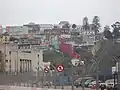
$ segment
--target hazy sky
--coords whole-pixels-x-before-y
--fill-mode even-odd
[[[25,23],[33,22],[38,23],[51,23],[56,24],[60,22],[58,21],[65,20],[66,20],[70,22],[71,23],[81,24],[84,16],[88,16],[89,20],[90,23],[94,15],[98,15],[100,17],[102,26],[103,25],[107,24],[109,25],[116,21],[120,21],[120,0],[0,0],[0,24],[5,25],[21,25]]]

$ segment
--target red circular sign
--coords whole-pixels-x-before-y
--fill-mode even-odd
[[[56,70],[59,72],[62,72],[64,70],[64,66],[61,64],[60,64],[56,66]]]
[[[44,68],[44,72],[47,73],[49,72],[49,68]]]

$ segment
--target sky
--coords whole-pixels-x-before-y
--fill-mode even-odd
[[[41,24],[57,24],[61,21],[68,21],[72,24],[82,24],[82,21],[83,17],[87,16],[89,20],[89,23],[91,23],[94,16],[99,16],[100,18],[100,22],[102,26],[109,25],[113,24],[115,21],[120,21],[120,4],[119,6],[120,0],[0,0],[0,24],[4,26],[9,25],[21,25],[26,24],[30,22],[33,22]]]

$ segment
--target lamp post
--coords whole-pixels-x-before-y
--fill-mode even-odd
[[[81,61],[81,62],[83,65],[83,71],[82,80],[83,78],[82,85],[82,90],[85,90],[85,82],[86,70],[85,61]],[[85,58],[84,60],[86,60]]]
[[[36,83],[38,87],[39,75],[39,54],[37,54],[38,59],[37,66],[37,70]]]
[[[72,67],[72,85],[71,89],[74,90],[74,85],[73,74],[73,64]]]
[[[17,52],[17,75],[19,71],[18,70],[18,59],[19,61],[18,53],[18,49]]]
[[[9,51],[10,58],[9,63],[9,69],[10,71],[9,72],[11,73],[11,51]]]

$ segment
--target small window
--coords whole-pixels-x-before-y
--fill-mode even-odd
[[[5,60],[6,64],[8,61],[9,60]]]

